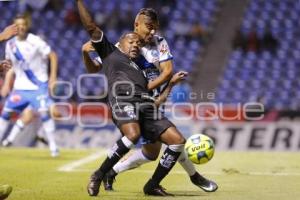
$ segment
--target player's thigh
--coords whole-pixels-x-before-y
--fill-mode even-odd
[[[33,120],[34,116],[33,110],[29,108],[26,108],[22,113],[21,118],[20,116],[21,121],[25,124],[28,124]]]
[[[13,112],[17,113],[21,113],[29,104],[28,99],[25,97],[24,92],[20,91],[13,91],[7,98],[4,104],[4,106],[2,112],[2,116],[5,115],[7,115],[9,113],[13,113]]]
[[[153,143],[151,143],[143,144],[142,149],[143,154],[148,158],[152,160],[156,160],[159,155],[161,147],[161,142],[157,141]]]
[[[168,145],[177,144],[183,144],[185,143],[185,139],[182,135],[176,128],[177,127],[171,126],[173,127],[170,127],[163,132],[160,136],[160,140],[164,143]]]
[[[122,133],[124,135],[130,140],[135,143],[137,142],[140,136],[141,130],[140,132],[140,127],[138,123],[139,122],[130,122],[128,123],[124,123],[119,126],[120,130]]]

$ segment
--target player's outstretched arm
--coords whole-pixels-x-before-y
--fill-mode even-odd
[[[3,32],[0,33],[0,42],[4,40],[6,40],[17,34],[17,26],[14,24],[11,25],[6,27]]]
[[[83,2],[83,0],[76,0],[78,9],[79,11],[80,18],[83,25],[85,29],[88,33],[93,41],[96,41],[101,40],[103,34],[101,29],[98,27],[97,27],[90,14],[86,8]]]
[[[184,79],[188,74],[188,73],[184,71],[181,71],[173,75],[170,81],[169,81],[167,86],[156,100],[155,99],[155,104],[158,106],[166,101],[168,96],[170,93],[174,85],[175,85],[183,80],[184,80]]]
[[[95,51],[94,47],[92,45],[91,41],[87,41],[82,47],[82,53],[83,59],[86,69],[88,72],[89,73],[95,73],[99,72],[102,66],[101,64],[97,62],[92,60],[89,55],[89,52]]]

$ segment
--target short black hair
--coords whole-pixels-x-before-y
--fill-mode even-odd
[[[152,8],[142,8],[138,13],[138,15],[144,15],[150,18],[151,20],[152,21],[157,23],[159,22],[157,12]]]
[[[121,41],[127,37],[127,35],[132,34],[137,35],[139,38],[139,35],[135,32],[127,32],[123,33],[119,39],[119,41]]]

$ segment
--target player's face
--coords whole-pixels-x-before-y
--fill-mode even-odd
[[[141,45],[140,38],[137,34],[129,33],[131,34],[127,34],[124,39],[123,38],[121,42],[120,40],[120,47],[123,52],[124,53],[131,58],[137,58],[140,52],[140,47]]]
[[[18,32],[18,36],[21,37],[25,37],[27,33],[29,28],[28,25],[27,21],[25,19],[19,18],[21,19],[17,19],[16,18],[15,23],[17,26]]]
[[[138,18],[135,29],[138,34],[139,34],[141,38],[145,43],[149,43],[152,41],[153,37],[156,32],[158,28],[158,24],[157,22],[153,22],[149,17],[142,15]]]

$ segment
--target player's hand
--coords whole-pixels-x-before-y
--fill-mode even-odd
[[[56,83],[57,79],[55,78],[51,78],[50,76],[48,83],[48,84],[50,95],[54,94],[55,92]]]
[[[170,79],[170,84],[173,85],[174,85],[184,80],[185,80],[185,78],[188,74],[188,72],[183,71],[179,71],[181,72],[178,72],[172,76],[171,81]]]
[[[11,60],[5,59],[7,60],[0,61],[0,68],[2,72],[6,72],[7,71],[12,67],[12,63]]]
[[[93,42],[89,41],[87,42],[84,44],[83,44],[82,48],[82,52],[87,53],[93,51],[95,51],[94,46],[93,48],[92,43]]]
[[[14,24],[11,25],[6,27],[2,33],[1,33],[4,39],[5,40],[6,40],[17,34],[18,30],[16,25]]]

